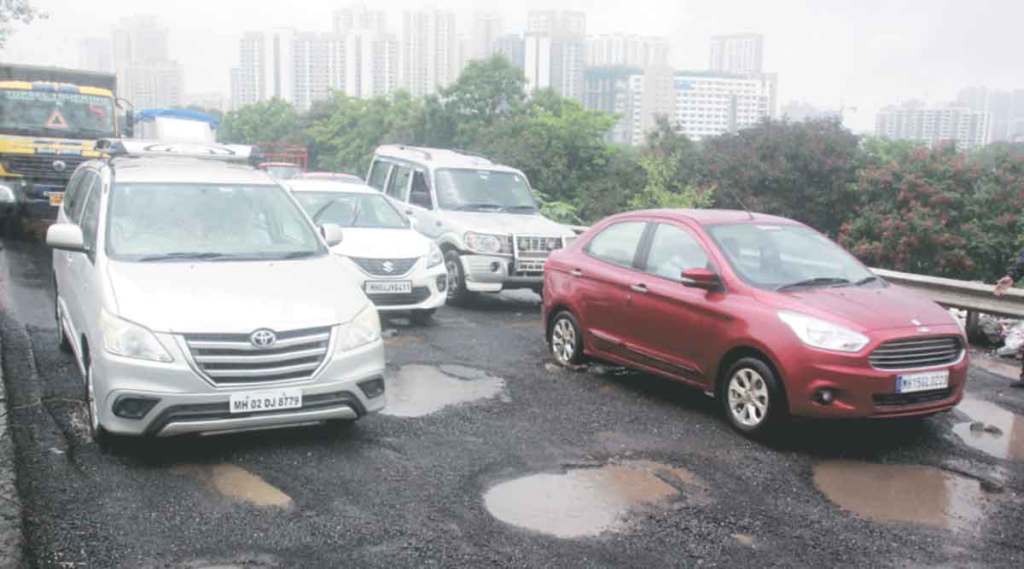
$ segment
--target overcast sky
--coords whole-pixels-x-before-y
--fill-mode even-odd
[[[472,12],[489,9],[502,14],[507,32],[522,32],[528,9],[563,8],[586,11],[588,33],[629,33],[667,36],[672,42],[674,63],[678,68],[699,69],[707,67],[710,35],[754,31],[765,35],[765,68],[779,73],[781,103],[797,99],[825,108],[846,107],[847,123],[858,130],[871,129],[875,110],[885,105],[913,98],[938,103],[953,99],[960,88],[979,84],[995,88],[1024,88],[1024,69],[1020,39],[1024,24],[1024,0],[532,0],[512,1],[474,0],[378,0],[365,3],[389,11],[389,23],[397,33],[402,10],[433,6],[458,12],[459,33],[469,33]],[[238,62],[238,39],[243,31],[282,27],[328,31],[332,10],[353,3],[349,0],[297,0],[283,1],[229,0],[34,0],[34,4],[50,14],[47,20],[18,28],[0,54],[2,61],[73,66],[78,63],[78,38],[107,35],[118,18],[135,13],[158,15],[170,31],[171,54],[185,66],[187,93],[228,92],[229,68]]]

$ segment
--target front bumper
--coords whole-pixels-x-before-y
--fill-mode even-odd
[[[385,362],[383,344],[381,340],[345,353],[332,353],[329,360],[311,380],[223,386],[213,384],[194,371],[172,335],[157,334],[175,360],[168,364],[121,358],[96,349],[93,360],[94,394],[97,403],[100,422],[107,431],[115,434],[165,436],[193,433],[229,432],[289,426],[333,419],[356,419],[384,408],[387,396],[367,397],[358,383],[384,377]],[[232,414],[227,410],[231,393],[280,389],[297,388],[302,390],[303,407],[296,409],[256,413]],[[151,398],[159,401],[140,419],[128,419],[114,414],[113,405],[121,397]]]
[[[431,268],[420,268],[426,264],[422,260],[417,262],[416,267],[408,274],[396,277],[387,277],[369,274],[356,267],[360,280],[359,284],[366,291],[366,282],[392,282],[411,281],[413,293],[409,294],[367,294],[379,312],[389,312],[427,310],[433,310],[445,305],[447,293],[447,273],[444,262]]]
[[[475,292],[499,292],[505,288],[537,288],[543,285],[543,270],[527,272],[516,272],[513,258],[506,256],[497,256],[470,254],[460,255],[467,290]]]
[[[949,364],[910,370],[883,370],[872,367],[867,360],[869,352],[883,342],[919,335],[916,329],[888,331],[873,341],[862,355],[841,355],[809,350],[782,363],[790,411],[793,415],[816,418],[892,418],[928,415],[948,410],[956,406],[962,398],[968,374],[969,358],[965,349],[959,361]],[[904,394],[896,393],[897,376],[905,374],[949,370],[949,384],[947,389]],[[957,326],[932,326],[932,334],[953,336],[961,333]],[[820,403],[815,397],[823,388],[834,392],[834,400],[829,404]]]

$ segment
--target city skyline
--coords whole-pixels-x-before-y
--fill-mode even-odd
[[[455,12],[459,43],[472,36],[475,13],[492,13],[501,19],[501,34],[526,32],[526,16],[530,9],[573,9],[587,12],[587,36],[614,34],[667,37],[672,49],[671,64],[677,69],[707,69],[711,36],[756,32],[764,36],[764,68],[779,73],[779,101],[805,101],[823,109],[845,109],[847,124],[861,132],[873,130],[875,113],[892,104],[919,98],[938,105],[955,99],[959,91],[972,85],[1005,90],[1017,89],[1024,80],[998,38],[1011,32],[1012,14],[1024,15],[1024,6],[992,1],[974,3],[968,9],[953,1],[879,3],[870,10],[827,2],[772,2],[770,8],[753,2],[659,2],[640,0],[628,7],[609,6],[592,0],[528,1],[509,7],[496,2],[453,1],[444,3],[397,0],[372,5],[385,9],[392,32],[400,34],[401,12],[410,9],[426,9],[428,5]],[[229,91],[229,69],[238,64],[238,44],[243,32],[281,27],[314,32],[331,32],[333,12],[351,2],[318,0],[303,3],[304,9],[281,13],[269,7],[227,1],[213,6],[187,0],[171,11],[160,2],[112,0],[112,9],[98,13],[64,0],[40,0],[35,3],[51,17],[15,31],[0,57],[7,61],[76,66],[78,45],[84,38],[107,36],[120,17],[134,13],[155,13],[170,31],[171,56],[185,68],[186,93],[219,93],[226,98]],[[40,35],[56,38],[42,50],[36,40]],[[202,32],[202,49],[196,49],[194,38]]]

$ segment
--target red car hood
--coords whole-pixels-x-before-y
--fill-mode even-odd
[[[853,287],[811,288],[785,293],[776,293],[785,299],[786,308],[833,321],[841,319],[855,328],[867,331],[922,326],[946,325],[955,323],[948,311],[922,295],[898,286],[891,285],[886,287]]]

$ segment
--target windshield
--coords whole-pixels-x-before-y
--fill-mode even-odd
[[[824,236],[806,227],[795,225],[766,225],[743,223],[710,226],[709,232],[737,274],[747,283],[760,288],[774,290],[795,290],[806,287],[823,286],[861,285],[876,281],[871,272],[851,255]]]
[[[15,134],[81,139],[94,139],[114,136],[114,117],[113,102],[110,97],[61,92],[8,89],[2,89],[0,93],[0,131]]]
[[[531,213],[537,211],[537,206],[525,178],[518,173],[462,169],[443,169],[436,172],[437,195],[439,206],[443,209],[451,210],[504,211],[518,213]]]
[[[326,252],[314,229],[282,188],[269,185],[249,186],[243,185],[181,184],[138,183],[114,185],[111,192],[107,223],[107,252],[110,257],[129,261],[212,260],[270,260],[315,256]]]
[[[374,194],[330,192],[295,192],[295,197],[316,224],[335,224],[342,227],[365,228],[408,228],[408,222],[382,195]]]

